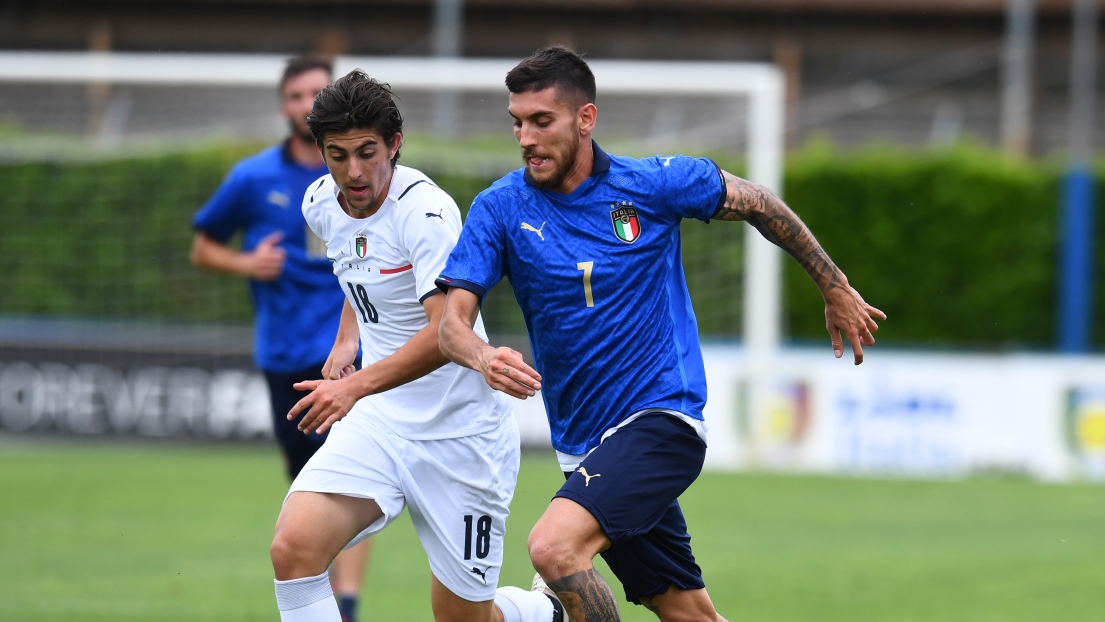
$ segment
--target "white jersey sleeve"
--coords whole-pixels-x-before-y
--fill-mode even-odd
[[[330,231],[330,219],[326,217],[323,198],[327,196],[323,188],[332,184],[330,175],[326,174],[311,184],[305,192],[301,205],[301,209],[307,224],[311,231],[322,240],[326,241],[329,237]]]
[[[461,218],[459,209],[451,197],[441,189],[426,182],[410,187],[399,203],[397,218],[397,235],[399,243],[408,254],[408,259],[413,268],[419,302],[440,291],[434,282],[444,269],[447,259],[458,239],[461,228]]]

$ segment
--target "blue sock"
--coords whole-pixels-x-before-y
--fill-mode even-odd
[[[356,610],[358,599],[356,595],[341,595],[338,599],[338,608],[343,622],[356,622]]]

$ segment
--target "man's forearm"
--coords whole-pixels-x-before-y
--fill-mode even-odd
[[[249,276],[248,258],[245,254],[217,242],[201,234],[197,234],[192,247],[190,257],[193,264],[200,268],[244,276]]]
[[[452,288],[447,295],[438,335],[440,348],[444,356],[458,364],[482,372],[482,362],[484,350],[493,349],[490,345],[474,332],[473,327],[479,314],[480,299],[476,294],[462,289]]]
[[[491,347],[477,335],[470,325],[466,325],[463,319],[447,312],[441,322],[439,333],[439,343],[442,354],[455,363],[479,371],[480,351]]]
[[[405,384],[429,374],[448,362],[439,349],[437,337],[437,326],[430,325],[422,329],[392,354],[353,374],[350,378],[356,387],[359,397],[380,393]]]
[[[439,343],[443,355],[456,363],[481,373],[490,387],[519,399],[526,399],[535,395],[541,388],[540,374],[526,363],[520,353],[506,347],[494,348],[484,341],[472,328],[479,314],[479,298],[475,293],[454,287],[448,294],[438,333]]]
[[[355,342],[359,343],[359,331],[356,313],[352,307],[347,297],[344,301],[335,342],[335,346]]]
[[[726,197],[724,203],[713,216],[725,220],[744,220],[757,229],[766,239],[788,252],[805,270],[823,294],[847,284],[846,277],[834,263],[799,217],[786,204],[767,188],[726,173]]]

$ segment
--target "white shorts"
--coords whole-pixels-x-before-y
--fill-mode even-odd
[[[503,559],[505,524],[516,485],[520,456],[518,428],[513,415],[506,416],[501,427],[480,435],[438,440],[407,440],[370,423],[364,417],[349,416],[333,425],[326,441],[293,481],[288,494],[298,491],[333,493],[375,500],[385,515],[355,537],[349,547],[390,525],[409,505],[411,518],[435,577],[455,594],[474,603],[493,599]]]

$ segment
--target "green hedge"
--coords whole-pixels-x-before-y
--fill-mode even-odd
[[[814,146],[788,158],[783,194],[868,301],[890,315],[879,335],[880,343],[996,348],[1049,346],[1054,342],[1059,168],[1047,163],[1011,160],[981,148],[963,147],[952,151],[912,153],[884,147],[842,154]],[[238,145],[194,153],[90,163],[0,164],[0,314],[198,322],[249,322],[250,310],[243,284],[238,279],[199,272],[187,262],[191,216],[216,187],[233,162],[256,148]],[[689,222],[683,226],[684,263],[704,336],[739,336],[744,225]],[[786,260],[784,274],[786,334],[796,340],[824,340],[822,305],[817,291],[793,261]],[[490,331],[515,333],[525,330],[507,286],[494,291],[484,310]],[[439,173],[434,179],[464,208],[492,180]],[[1098,275],[1105,275],[1105,240],[1098,245]],[[1099,289],[1095,318],[1105,314],[1105,288]],[[727,170],[740,171],[739,162],[720,162]]]
[[[841,158],[826,150],[810,150],[792,159],[786,168],[785,196],[867,301],[890,316],[879,336],[880,341],[987,347],[1044,346],[1054,343],[1059,176],[1056,167],[1010,159],[985,151],[964,148],[950,152],[910,154],[878,148]],[[822,339],[825,333],[820,295],[794,261],[785,268],[787,320],[793,337]]]
[[[211,193],[235,161],[250,151],[243,147],[227,147],[196,153],[85,163],[29,163],[0,165],[0,284],[0,313],[91,318],[215,321],[248,318],[249,308],[240,283],[233,278],[204,275],[201,280],[186,258],[192,237],[189,218]]]

